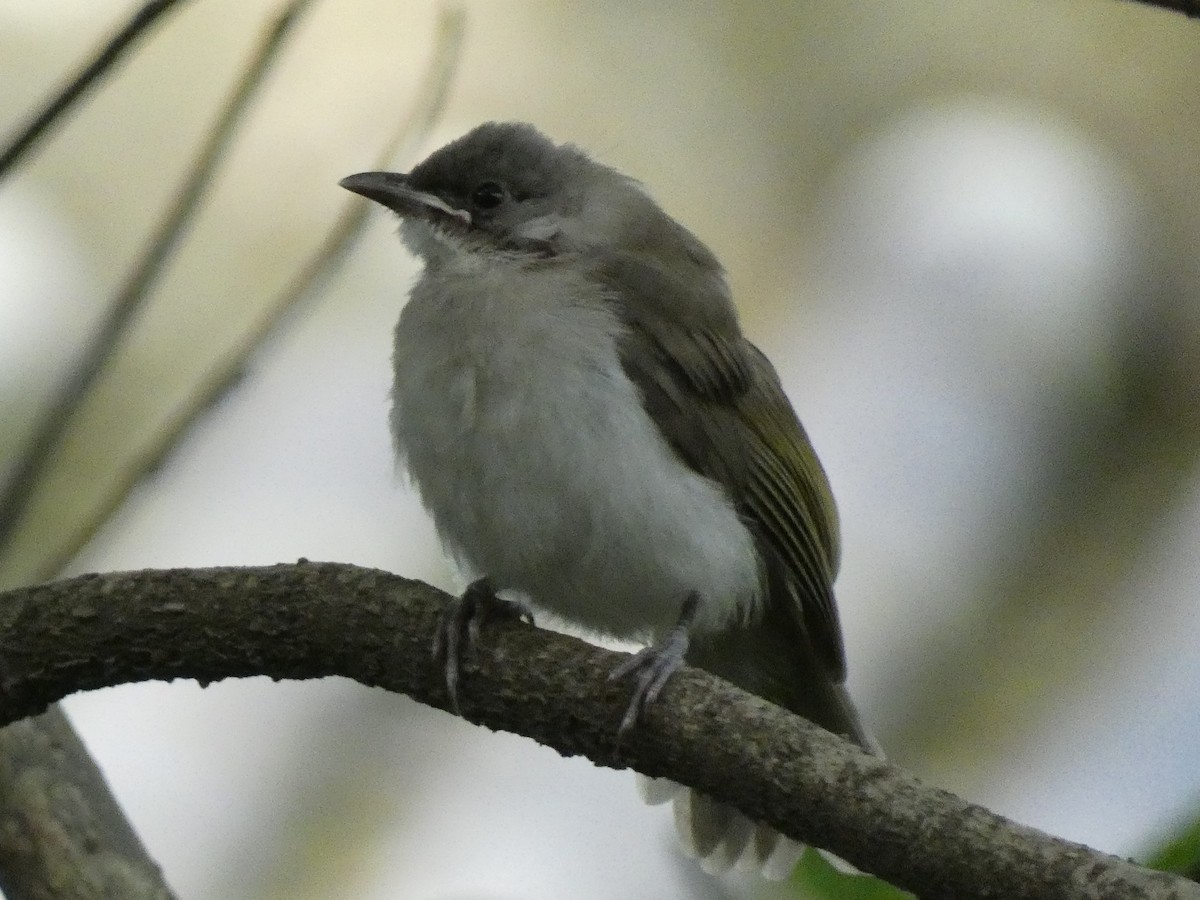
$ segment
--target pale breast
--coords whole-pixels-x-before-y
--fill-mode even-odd
[[[638,392],[621,369],[614,342],[620,326],[600,288],[566,271],[497,266],[496,271],[426,275],[418,284],[396,330],[393,429],[397,448],[448,546],[474,574],[487,574],[499,587],[522,591],[536,604],[592,630],[622,637],[652,637],[672,625],[687,594],[696,590],[702,597],[699,627],[716,626],[753,606],[758,596],[759,568],[751,537],[719,487],[683,466],[642,409]]]

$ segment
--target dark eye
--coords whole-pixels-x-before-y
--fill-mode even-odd
[[[488,209],[495,208],[504,200],[505,194],[503,186],[493,181],[486,181],[477,186],[471,197],[472,202],[477,208]]]

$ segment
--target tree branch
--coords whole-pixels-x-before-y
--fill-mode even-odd
[[[47,897],[66,898],[120,897],[124,900],[174,900],[174,896],[117,804],[102,776],[59,707],[55,706],[41,715],[0,729],[0,760],[5,768],[0,781],[0,887],[6,900],[42,900]]]
[[[483,649],[465,668],[459,699],[465,718],[491,728],[523,734],[568,756],[584,755],[597,764],[667,777],[702,790],[795,838],[827,848],[859,867],[929,899],[1002,897],[1011,900],[1094,898],[1200,898],[1200,884],[1150,870],[1016,824],[936,788],[787,712],[697,669],[685,668],[673,677],[662,697],[620,748],[614,740],[630,688],[607,677],[622,655],[513,621],[489,625]],[[374,570],[336,564],[303,562],[273,567],[151,571],[86,576],[0,594],[0,724],[16,721],[75,691],[149,679],[194,678],[205,684],[226,677],[312,678],[339,675],[408,695],[441,709],[448,707],[440,668],[429,655],[438,614],[447,596],[421,583]]]

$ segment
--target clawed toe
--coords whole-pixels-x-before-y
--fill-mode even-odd
[[[686,640],[679,649],[669,640],[660,644],[645,648],[630,658],[610,674],[610,680],[617,680],[635,673],[636,685],[618,730],[618,740],[622,739],[636,723],[645,709],[655,701],[670,677],[683,662],[683,655],[686,650]]]
[[[684,602],[678,622],[660,642],[642,649],[613,670],[608,679],[617,680],[633,674],[636,681],[633,693],[619,727],[617,737],[619,743],[638,721],[645,709],[654,703],[674,672],[683,664],[689,644],[689,630],[695,616],[699,600],[698,595],[692,593]]]
[[[486,577],[471,583],[460,597],[454,598],[445,604],[440,614],[433,641],[432,652],[434,659],[443,662],[446,687],[452,709],[461,715],[457,690],[462,662],[478,645],[483,624],[488,618],[521,619],[534,624],[533,612],[526,603],[498,598],[494,587]]]

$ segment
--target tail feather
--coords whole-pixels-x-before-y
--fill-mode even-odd
[[[703,870],[712,875],[723,874],[735,868],[740,871],[755,872],[770,880],[782,880],[788,877],[805,849],[804,845],[782,836],[767,826],[754,823],[732,807],[718,802],[699,792],[684,789],[673,801],[676,826],[682,848],[687,855],[698,859]]]
[[[649,778],[638,775],[638,786],[644,800],[651,805],[672,802],[677,833],[683,850],[687,855],[698,859],[703,870],[710,874],[722,874],[734,868],[746,872],[756,872],[765,879],[779,881],[788,878],[805,850],[805,845],[784,836],[768,826],[751,821],[735,809],[706,795],[662,778]],[[874,755],[883,756],[879,743],[863,725],[843,686],[834,684],[832,694],[840,708],[838,717],[842,733]],[[827,851],[818,851],[836,868],[848,874],[859,874],[857,869]]]
[[[699,858],[702,868],[710,874],[719,874],[729,870],[738,862],[754,831],[754,825],[734,809],[718,802],[703,794],[687,790],[684,795],[674,801],[676,826],[682,841],[686,841],[691,854]]]
[[[864,726],[841,680],[841,673],[829,671],[823,656],[810,648],[803,618],[793,614],[797,606],[785,585],[773,594],[787,596],[784,600],[764,605],[760,618],[736,628],[693,634],[687,660],[757,695],[797,713],[829,731],[856,742],[867,752],[883,757],[879,744]],[[765,826],[749,821],[737,811],[702,794],[682,789],[677,793],[659,780],[652,790],[642,787],[659,802],[673,801],[679,837],[689,855],[699,857],[705,871],[721,872],[735,865],[740,869],[760,872],[764,877],[779,880],[789,876],[805,847]],[[847,866],[839,859],[834,865]]]
[[[733,869],[743,872],[756,873],[767,880],[782,881],[789,877],[806,849],[806,845],[790,839],[766,825],[752,821],[730,806],[718,802],[702,793],[668,782],[675,790],[675,796],[657,802],[672,802],[676,829],[681,847],[686,856],[697,859],[705,872],[712,875],[723,874]],[[862,874],[859,870],[830,852],[818,849],[819,853],[834,867],[845,874]]]
[[[760,863],[756,859],[755,864],[759,866],[759,870],[763,878],[773,881],[782,881],[790,877],[806,848],[804,844],[799,843],[772,831],[764,826],[760,826],[774,838],[773,848],[769,855]]]
[[[653,778],[637,773],[636,780],[638,791],[644,803],[650,806],[655,806],[672,801],[683,794],[687,789],[677,783],[665,778]]]

